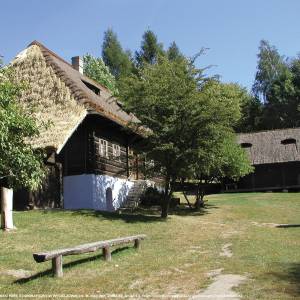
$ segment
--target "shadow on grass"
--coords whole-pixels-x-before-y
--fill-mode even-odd
[[[280,224],[274,227],[278,228],[295,228],[300,227],[300,224]]]
[[[282,264],[281,269],[283,270],[280,272],[273,272],[267,273],[267,276],[271,276],[275,278],[276,278],[276,280],[284,281],[289,283],[289,287],[285,288],[285,293],[289,293],[292,296],[298,299],[298,298],[300,294],[300,263],[291,263],[286,265]]]
[[[160,217],[161,212],[161,208],[157,206],[153,207],[149,207],[141,206],[132,212],[128,211],[118,212],[96,211],[92,210],[77,210],[69,211],[74,215],[78,215],[82,216],[93,217],[110,220],[121,220],[127,223],[135,223],[144,222],[142,223],[164,222],[167,220]],[[209,214],[211,209],[216,209],[220,207],[210,204],[206,203],[204,208],[197,210],[186,205],[182,204],[175,208],[169,208],[169,215],[190,216],[199,216]],[[57,212],[57,210],[44,210],[45,214],[53,212]]]
[[[192,208],[192,210],[189,206],[180,204],[180,206],[170,211],[170,214],[174,215],[185,216],[200,216],[208,214],[210,214],[210,210],[214,209],[218,209],[220,207],[210,204],[205,204],[205,207],[204,207],[199,210]]]
[[[140,211],[134,212],[128,212],[120,213],[116,212],[94,211],[93,211],[80,210],[71,212],[75,215],[90,216],[107,219],[110,220],[122,220],[127,223],[148,222],[159,222],[163,221],[158,214],[154,215],[148,214],[152,212],[148,212],[142,213]]]
[[[63,271],[64,271],[73,267],[77,265],[83,264],[89,262],[95,261],[100,259],[103,258],[103,254],[99,254],[97,255],[96,255],[84,258],[74,261],[63,264]],[[49,269],[42,272],[37,273],[29,277],[19,279],[13,282],[16,284],[24,284],[33,280],[48,276],[52,276],[53,274],[52,269]],[[125,250],[131,249],[134,250],[134,248],[127,246],[119,248],[118,248],[114,250],[111,252],[112,256],[112,260],[114,255],[118,254],[116,253],[121,253]]]
[[[160,208],[144,207],[140,207],[132,212],[124,212],[120,213],[116,212],[94,211],[81,210],[73,211],[74,216],[75,215],[92,216],[112,220],[122,220],[127,223],[148,222],[163,222],[167,220],[160,218],[160,212],[161,214]],[[175,208],[169,210],[169,215],[190,216],[199,216],[209,214],[211,209],[216,209],[220,207],[210,204],[206,204],[205,207],[199,210],[193,209],[185,205],[181,205]]]

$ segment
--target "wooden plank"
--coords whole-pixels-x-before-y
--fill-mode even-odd
[[[120,160],[112,158],[111,159],[100,157],[102,156],[95,156],[94,160],[97,164],[102,165],[109,165],[120,168],[126,168],[126,159]]]
[[[60,255],[73,255],[85,253],[94,252],[102,248],[109,247],[121,244],[129,243],[134,241],[138,239],[142,240],[147,236],[142,234],[138,235],[121,238],[114,239],[80,245],[70,248],[62,249],[46,252],[38,253],[34,253],[33,256],[36,262],[40,263],[45,261],[50,260]]]

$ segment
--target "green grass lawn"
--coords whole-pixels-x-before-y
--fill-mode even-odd
[[[40,211],[14,212],[14,219],[17,230],[9,233],[1,232],[0,263],[0,294],[95,294],[157,295],[180,294],[193,295],[213,281],[205,274],[212,270],[223,268],[223,273],[246,275],[248,280],[236,289],[245,299],[300,299],[300,228],[275,228],[265,223],[300,223],[300,193],[246,193],[244,194],[228,194],[207,196],[207,208],[201,212],[193,212],[184,207],[170,216],[167,221],[161,221],[158,214],[147,214],[145,210],[138,213],[121,215],[86,211]],[[64,277],[58,279],[51,276],[51,261],[38,264],[32,258],[32,252],[61,248],[84,243],[130,235],[145,233],[148,237],[142,244],[142,248],[138,253],[132,246],[113,252],[111,262],[103,261],[101,252],[81,255],[64,257]],[[7,270],[21,270],[30,271],[33,276],[29,279],[18,279],[10,275],[6,275]],[[232,257],[220,256],[222,245],[232,243]]]

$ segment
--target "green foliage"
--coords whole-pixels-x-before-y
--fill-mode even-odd
[[[175,42],[174,40],[169,47],[167,51],[167,56],[169,60],[171,60],[184,59],[184,55],[181,53],[179,48]]]
[[[84,74],[89,77],[93,79],[102,85],[108,88],[113,94],[117,94],[118,92],[116,85],[116,81],[114,77],[110,72],[108,67],[106,66],[101,58],[96,58],[89,54],[85,54],[83,58],[84,64]]]
[[[262,40],[259,47],[258,61],[257,70],[253,87],[253,90],[256,96],[261,98],[263,101],[267,102],[268,94],[273,82],[279,78],[283,72],[287,69],[287,65],[285,64],[284,57],[279,55],[278,51],[275,47],[270,45],[268,41]]]
[[[35,190],[39,185],[44,174],[42,158],[42,152],[33,149],[27,142],[33,137],[40,134],[31,110],[23,108],[18,101],[20,94],[24,88],[26,88],[24,84],[17,84],[13,82],[13,71],[7,68],[2,68],[0,71],[0,154],[0,179],[11,187],[24,186]]]
[[[145,68],[141,69],[139,76],[134,75],[122,81],[121,97],[127,104],[128,109],[136,114],[145,125],[151,129],[153,133],[149,138],[151,146],[148,156],[165,168],[165,175],[176,177],[178,171],[186,153],[192,151],[190,147],[192,144],[189,138],[189,124],[196,118],[193,122],[198,122],[197,117],[193,110],[197,96],[196,87],[196,83],[187,68],[186,63],[179,63],[171,62],[162,57],[160,63],[155,65],[145,65]]]
[[[248,158],[244,151],[236,142],[236,138],[234,134],[226,131],[218,130],[215,135],[214,138],[206,142],[206,147],[199,149],[197,160],[192,165],[194,174],[194,178],[198,179],[202,183],[207,182],[219,181],[223,178],[229,178],[235,180],[237,180],[253,171]]]
[[[233,128],[238,132],[246,132],[257,131],[263,128],[262,125],[263,111],[264,107],[262,103],[258,98],[248,94],[246,90],[245,91],[244,89],[245,93],[244,97],[242,97],[243,101],[241,101],[241,117],[237,124]]]
[[[240,87],[236,84],[225,84],[215,80],[206,82],[200,92],[200,96],[204,99],[204,105],[205,113],[202,114],[206,120],[206,124],[198,142],[199,147],[193,162],[191,163],[189,176],[197,179],[201,181],[205,181],[210,182],[214,180],[219,180],[224,177],[236,179],[245,175],[252,171],[249,161],[244,151],[236,142],[232,127],[240,120],[240,107],[246,100],[248,96],[245,90]]]
[[[269,90],[263,113],[263,126],[268,129],[279,128],[285,128],[297,126],[299,123],[299,115],[298,107],[300,103],[297,97],[294,82],[294,75],[289,69],[285,69],[272,84]]]
[[[299,58],[293,59],[285,59],[285,57],[280,55],[277,49],[266,41],[262,39],[259,48],[257,71],[253,88],[254,96],[247,101],[242,108],[243,116],[241,121],[236,128],[239,131],[254,131],[264,129],[271,129],[297,127],[300,126],[300,63]]]
[[[154,160],[159,168],[163,171],[166,181],[165,194],[172,195],[172,183],[180,177],[188,176],[193,178],[198,175],[195,170],[203,167],[198,164],[200,158],[207,166],[206,174],[210,176],[212,171],[218,170],[220,176],[239,177],[251,171],[245,153],[236,145],[232,135],[232,127],[240,117],[240,99],[244,94],[244,90],[233,84],[223,84],[214,80],[203,80],[202,71],[195,68],[187,59],[170,61],[167,57],[159,57],[158,64],[145,64],[138,75],[133,75],[121,81],[120,97],[125,100],[129,110],[135,113],[142,123],[153,131],[148,140],[147,157]],[[211,153],[218,155],[219,159],[211,159],[208,166],[207,158]],[[227,149],[231,151],[226,161],[225,157]],[[231,136],[231,138],[224,140],[224,136]],[[171,182],[171,188],[169,189],[169,182]]]
[[[104,34],[104,38],[102,46],[102,57],[105,64],[109,69],[112,75],[118,80],[122,76],[126,76],[132,72],[133,68],[133,64],[131,60],[130,54],[128,51],[124,51],[118,39],[116,34],[111,30],[113,29],[108,29]]]
[[[163,46],[162,44],[158,42],[157,37],[152,30],[147,30],[143,35],[141,45],[141,49],[140,51],[136,51],[136,59],[137,65],[141,67],[142,66],[147,63],[150,64],[156,64],[158,61],[159,56],[165,55],[164,54]]]

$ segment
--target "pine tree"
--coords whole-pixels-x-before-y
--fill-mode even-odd
[[[112,29],[108,29],[104,34],[104,38],[102,46],[102,58],[105,64],[109,69],[112,75],[118,80],[121,76],[130,74],[133,68],[133,64],[128,51],[124,51],[118,39],[116,34],[114,33]]]
[[[167,51],[167,56],[169,60],[184,59],[184,57],[182,53],[181,54],[180,50],[175,41],[173,41],[169,47]]]
[[[138,66],[142,66],[146,63],[150,64],[154,65],[153,64],[157,63],[159,55],[164,55],[163,45],[162,44],[158,42],[157,37],[152,30],[147,30],[143,35],[141,45],[141,49],[140,51],[136,51],[135,55],[137,64]]]

